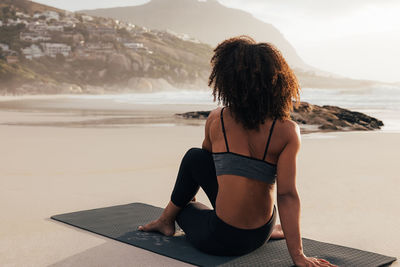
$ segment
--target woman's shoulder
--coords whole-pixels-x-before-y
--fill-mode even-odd
[[[219,120],[220,112],[221,112],[221,108],[219,106],[217,109],[211,110],[207,118],[205,126],[207,132],[208,132],[212,129],[210,128],[215,128],[214,126],[216,121]]]
[[[222,108],[220,107],[218,107],[214,109],[210,111],[210,112],[208,116],[207,120],[210,121],[210,122],[220,118],[221,110]]]
[[[278,125],[284,130],[292,132],[296,132],[299,131],[299,127],[297,123],[294,121],[290,119],[277,119],[277,125]]]
[[[287,137],[285,138],[288,142],[292,141],[295,141],[300,140],[300,128],[296,122],[290,119],[278,119],[276,123],[276,130],[279,131],[279,135],[282,136]]]

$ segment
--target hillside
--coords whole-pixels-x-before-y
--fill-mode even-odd
[[[272,25],[261,21],[257,19],[250,14],[241,10],[229,8],[222,5],[216,0],[201,1],[195,0],[153,0],[143,5],[81,11],[87,14],[104,17],[107,17],[126,21],[153,29],[164,30],[168,29],[181,34],[187,34],[203,42],[214,46],[226,38],[243,34],[250,35],[258,41],[270,42],[274,44],[281,50],[288,61],[293,67],[304,68],[308,67],[298,55],[293,47],[278,30]]]
[[[32,16],[36,13],[48,11],[53,11],[57,12],[64,13],[64,11],[60,9],[49,6],[34,2],[30,1],[22,0],[0,0],[0,9],[4,8],[5,7],[13,6],[17,8],[18,10],[19,11],[28,14]]]
[[[144,5],[100,9],[88,10],[83,10],[84,13],[103,17],[107,17],[122,20],[153,29],[164,30],[170,30],[184,36],[194,38],[209,44],[213,47],[226,38],[243,34],[249,35],[253,37],[258,41],[270,42],[274,44],[281,50],[285,57],[294,69],[296,74],[299,79],[301,86],[305,87],[326,88],[361,88],[378,84],[375,81],[359,80],[336,76],[319,70],[306,64],[299,56],[293,47],[278,30],[272,25],[261,21],[257,19],[250,14],[241,10],[229,8],[222,5],[216,0],[199,1],[197,0],[152,0]]]
[[[177,89],[206,89],[210,66],[209,61],[212,55],[212,46],[190,38],[186,35],[167,31],[151,29],[115,19],[91,16],[81,13],[68,12],[25,0],[0,0],[0,95],[11,94],[95,93],[142,92]],[[316,74],[314,71],[296,67],[295,71],[303,87],[328,88],[363,88],[377,83],[371,81],[355,80]],[[157,0],[156,4],[165,2]],[[218,2],[211,2],[218,6]]]
[[[163,31],[151,30],[131,24],[108,19],[88,16],[82,14],[62,11],[27,1],[8,1],[0,0],[0,19],[0,94],[43,93],[61,93],[76,92],[96,93],[104,91],[149,91],[176,88],[194,88],[204,87],[209,71],[209,60],[212,51],[209,45],[184,40],[178,36]]]

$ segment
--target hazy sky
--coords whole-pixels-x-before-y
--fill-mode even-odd
[[[327,71],[350,77],[386,81],[400,81],[400,0],[394,0],[267,0],[218,0],[221,4],[250,12],[256,17],[277,27],[295,48],[301,57],[309,64]],[[125,6],[142,4],[148,2],[148,0],[62,0],[36,0],[38,2],[73,11],[84,9],[91,9],[105,7]]]

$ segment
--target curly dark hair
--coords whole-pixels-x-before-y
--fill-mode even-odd
[[[214,54],[211,60],[212,68],[208,85],[213,87],[213,92],[214,100],[230,108],[236,121],[242,124],[245,129],[259,129],[259,125],[264,123],[267,118],[287,119],[290,118],[290,112],[293,108],[293,101],[299,102],[300,87],[295,75],[278,49],[270,43],[256,43],[251,37],[245,36],[239,36],[224,41],[217,46],[214,50]]]

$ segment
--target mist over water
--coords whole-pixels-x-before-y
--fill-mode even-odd
[[[365,90],[332,90],[309,88],[303,88],[301,96],[301,100],[312,104],[323,105],[333,105],[361,112],[374,117],[383,121],[385,125],[383,126],[382,130],[400,132],[400,88],[387,86],[388,87],[369,88]]]
[[[356,90],[340,89],[331,90],[327,89],[309,88],[303,88],[301,92],[301,100],[312,104],[323,105],[332,105],[357,111],[362,112],[375,117],[383,121],[385,125],[382,130],[389,131],[400,131],[400,88],[387,86],[385,87],[380,87]],[[213,97],[211,91],[176,91],[148,93],[138,93],[115,95],[79,95],[67,96],[72,99],[76,98],[83,99],[100,99],[112,101],[116,103],[133,104],[142,104],[153,105],[164,104],[179,105],[183,104],[188,105],[210,105],[210,109],[218,103],[213,102]]]
[[[355,90],[339,89],[335,90],[312,88],[303,88],[301,91],[301,100],[312,104],[323,105],[335,105],[346,108],[369,110],[377,109],[392,110],[400,110],[400,88],[394,87],[378,88],[371,88],[364,90]],[[95,95],[69,95],[68,98],[75,99],[105,99],[121,103],[144,104],[154,105],[161,104],[213,104],[213,97],[211,91],[176,91],[145,93],[115,94]]]
[[[146,104],[151,105],[168,104],[177,105],[175,104],[198,105],[203,105],[213,104],[213,97],[210,91],[164,91],[166,92],[143,93],[120,94],[112,95],[75,95],[69,96],[69,98],[90,99],[107,99],[119,103]]]
[[[112,94],[96,95],[66,95],[22,96],[11,97],[13,96],[0,97],[0,101],[16,100],[27,102],[33,99],[40,100],[33,108],[38,109],[46,107],[61,108],[65,110],[72,109],[77,107],[90,110],[94,108],[108,110],[116,107],[121,111],[126,110],[130,115],[132,106],[139,105],[171,105],[182,106],[181,110],[192,111],[199,110],[199,107],[205,110],[210,110],[216,107],[218,103],[213,101],[211,89],[202,91],[166,91],[147,93]],[[301,101],[303,101],[318,105],[333,105],[367,114],[383,121],[385,125],[382,129],[383,131],[400,132],[400,87],[391,86],[381,86],[355,90],[343,89],[332,89],[302,88],[301,93]]]
[[[374,109],[386,109],[384,110],[400,109],[400,88],[394,87],[379,87],[375,88],[369,88],[365,90],[333,90],[310,88],[302,89],[301,100],[314,104],[323,105],[335,105],[346,108],[367,110]]]

